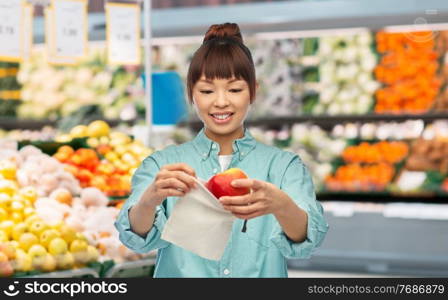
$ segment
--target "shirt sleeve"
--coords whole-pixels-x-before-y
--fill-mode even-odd
[[[114,224],[119,233],[119,238],[122,243],[130,249],[139,253],[145,253],[155,249],[166,247],[169,243],[160,239],[160,237],[167,219],[163,205],[157,206],[154,222],[152,227],[145,237],[140,236],[132,231],[129,219],[129,209],[138,202],[143,193],[149,185],[153,182],[154,178],[160,168],[153,157],[150,156],[146,158],[135,172],[132,178],[132,191],[130,196],[126,201],[121,210]]]
[[[283,176],[280,188],[290,196],[298,206],[304,210],[308,214],[307,237],[303,242],[296,243],[292,241],[286,236],[278,222],[275,222],[275,226],[271,240],[286,258],[291,259],[303,259],[310,258],[314,250],[321,245],[327,232],[329,227],[324,217],[322,205],[316,199],[313,182],[308,169],[296,154],[289,164]]]

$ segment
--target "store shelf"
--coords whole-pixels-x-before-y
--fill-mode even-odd
[[[294,117],[264,118],[256,120],[250,120],[244,123],[248,126],[256,126],[279,127],[286,125],[290,125],[298,123],[310,122],[320,126],[324,129],[330,129],[335,125],[348,122],[355,123],[357,122],[362,123],[385,121],[399,122],[409,120],[422,120],[427,123],[435,120],[448,119],[448,113],[432,113],[430,114],[424,114],[416,115],[408,114],[398,115],[400,114],[392,115],[367,114],[365,115],[333,115],[335,116],[321,115],[316,116],[310,115],[306,115]],[[197,132],[203,125],[202,121],[191,121],[179,123],[179,126],[184,127],[189,127]]]
[[[296,259],[288,261],[288,267],[293,270],[325,270],[349,272],[353,272],[388,275],[417,276],[431,277],[436,276],[444,277],[448,276],[448,245],[445,241],[446,231],[448,220],[388,217],[381,210],[378,212],[356,212],[343,216],[336,216],[332,213],[326,211],[325,216],[330,227],[327,235],[321,247],[314,254],[310,260]]]
[[[335,125],[348,122],[353,123],[364,123],[385,121],[386,122],[399,122],[409,120],[422,120],[427,123],[437,120],[448,119],[448,112],[446,113],[436,113],[420,115],[416,114],[378,115],[373,114],[359,115],[335,115],[331,116],[325,115],[305,115],[294,117],[262,118],[255,120],[250,120],[246,121],[246,125],[251,126],[261,126],[276,127],[284,125],[291,125],[297,123],[309,122],[320,126],[325,129],[330,129]],[[6,130],[21,129],[39,129],[45,126],[57,126],[58,121],[52,120],[31,120],[11,118],[0,118],[0,129]],[[193,130],[198,131],[203,127],[202,121],[194,120],[193,121],[181,122],[177,125],[180,127],[189,127]],[[112,126],[115,126],[121,123],[125,123],[131,125],[136,124],[139,120],[104,120]]]
[[[338,1],[278,1],[267,3],[248,3],[228,5],[161,9],[154,9],[151,13],[152,36],[156,38],[162,37],[201,36],[211,24],[227,22],[235,22],[239,24],[245,34],[298,30],[313,30],[358,27],[380,28],[393,25],[408,25],[415,24],[417,18],[423,18],[427,24],[434,24],[446,22],[448,14],[448,2],[435,0],[418,1],[412,0],[379,0],[375,1],[363,0],[354,1],[350,0],[340,0]],[[89,40],[105,40],[105,15],[101,13],[89,14]],[[41,16],[34,19],[34,41],[41,44],[44,40],[44,20]]]

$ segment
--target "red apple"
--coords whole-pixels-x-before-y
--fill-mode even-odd
[[[237,188],[232,186],[231,182],[236,179],[243,179],[248,178],[242,170],[238,168],[232,168],[217,174],[210,178],[206,184],[206,186],[211,193],[218,199],[223,196],[235,196],[244,195],[250,193],[250,188]]]

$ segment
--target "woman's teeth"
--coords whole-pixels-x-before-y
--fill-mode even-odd
[[[217,119],[222,120],[226,119],[232,114],[218,114],[220,115],[216,114],[213,114],[212,116]]]
[[[231,115],[229,114],[225,114],[227,115],[214,115],[216,118],[221,119],[225,119],[229,116]]]

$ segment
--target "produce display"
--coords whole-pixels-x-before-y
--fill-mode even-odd
[[[140,142],[132,139],[127,135],[121,132],[116,131],[112,131],[107,123],[100,120],[96,120],[87,125],[78,125],[71,129],[70,134],[61,134],[55,139],[58,141],[67,141],[74,138],[87,138],[87,144],[91,149],[84,148],[74,149],[69,146],[60,147],[54,155],[56,159],[65,164],[65,169],[75,176],[79,181],[82,187],[96,187],[110,196],[124,197],[130,194],[131,186],[131,177],[133,173],[143,159],[152,153],[151,149],[147,148]]]
[[[147,155],[151,150],[134,141],[128,135],[116,133],[100,121],[95,121],[86,126],[88,134],[85,138],[87,144],[95,144],[95,138],[105,144],[98,143],[96,148],[84,148],[74,149],[67,145],[58,146],[53,158],[32,145],[19,146],[18,142],[10,138],[0,140],[0,276],[16,276],[84,267],[93,263],[110,261],[121,262],[140,259],[152,254],[143,255],[132,252],[119,241],[117,232],[113,224],[123,202],[117,204],[108,197],[107,193],[114,195],[119,191],[126,195],[130,192],[130,173],[120,174],[120,172],[131,172],[131,165],[121,170],[102,156],[115,151],[115,147],[125,146],[126,151],[137,151],[139,155]],[[96,187],[97,178],[104,178],[106,170],[110,165],[113,169],[103,191]],[[96,150],[103,150],[106,145],[108,150],[99,154]],[[121,181],[113,181],[114,176],[120,176]],[[124,152],[119,155],[117,160],[129,152]],[[73,176],[73,168],[79,168]],[[71,133],[84,134],[78,130]],[[88,185],[86,178],[93,180]]]
[[[345,138],[339,137],[333,138],[325,131],[316,125],[302,124],[295,124],[289,129],[283,129],[278,131],[270,130],[267,131],[262,128],[256,127],[250,128],[251,134],[259,141],[269,145],[273,145],[298,154],[304,163],[310,170],[316,190],[319,191],[323,189],[324,179],[332,172],[332,162],[339,157],[346,146],[346,142]]]
[[[0,245],[1,276],[11,276],[15,272],[27,272],[33,270],[47,272],[59,269],[66,269],[83,266],[88,263],[98,260],[99,252],[95,247],[89,244],[87,239],[81,232],[77,232],[63,222],[50,223],[39,215],[40,200],[45,198],[41,195],[46,195],[50,192],[48,186],[39,189],[20,180],[23,165],[30,161],[38,162],[42,158],[37,149],[32,149],[28,146],[5,160],[6,155],[13,153],[11,148],[9,153],[2,152],[0,163]],[[62,188],[67,194],[72,194],[66,189]],[[53,161],[51,168],[57,168]],[[52,161],[49,156],[47,163]],[[62,197],[58,194],[53,197]],[[55,172],[61,171],[56,169]]]
[[[346,191],[350,192],[367,191],[384,191],[389,183],[390,184],[395,174],[395,170],[391,164],[385,163],[376,163],[374,164],[365,165],[357,164],[349,164],[339,167],[336,171],[334,175],[326,178],[326,186],[329,191]]]
[[[385,85],[377,91],[376,98],[375,113],[424,113],[430,110],[433,106],[441,85],[441,81],[437,75],[439,67],[438,58],[438,54],[435,49],[435,42],[433,32],[392,33],[380,32],[377,35],[377,49],[379,53],[383,54],[379,64],[375,70],[376,79]]]
[[[72,114],[85,105],[96,105],[100,107],[105,118],[112,119],[121,118],[125,120],[136,118],[139,110],[143,107],[143,84],[138,69],[113,67],[106,64],[106,53],[104,47],[89,47],[89,56],[81,63],[74,67],[60,67],[48,65],[44,50],[36,47],[33,51],[31,59],[21,63],[17,78],[22,86],[21,97],[23,104],[19,106],[17,113],[18,117],[28,119],[57,119]]]
[[[327,36],[319,39],[319,46],[318,55],[320,59],[319,70],[319,98],[310,103],[305,103],[306,108],[304,112],[309,112],[313,114],[325,114],[334,115],[343,114],[347,115],[352,114],[364,114],[370,112],[374,102],[374,93],[379,86],[372,75],[372,71],[375,67],[377,63],[376,55],[372,50],[373,38],[371,32],[365,32],[354,35],[338,36]]]
[[[392,164],[397,163],[403,160],[407,155],[409,150],[407,144],[403,142],[396,141],[392,142],[382,141],[380,142],[371,144],[366,142],[363,142],[356,146],[349,146],[343,151],[342,156],[345,162],[350,163],[377,163],[384,162]]]
[[[422,120],[411,120],[402,122],[385,122],[358,124],[352,123],[338,124],[328,133],[316,125],[304,124],[295,124],[290,128],[286,127],[280,130],[265,130],[259,127],[250,128],[251,134],[261,142],[279,147],[285,150],[297,153],[310,170],[317,193],[338,192],[363,192],[372,191],[386,193],[397,193],[413,187],[411,192],[416,195],[429,191],[439,193],[446,189],[447,168],[448,164],[445,153],[448,139],[448,123],[444,121],[437,121],[426,126]]]

